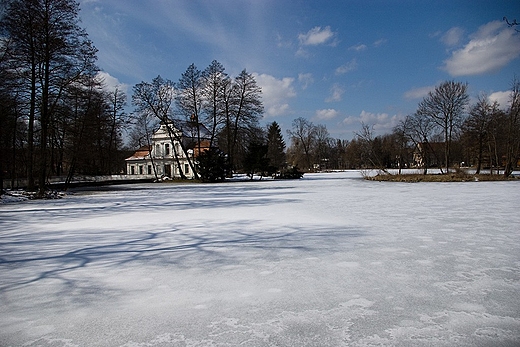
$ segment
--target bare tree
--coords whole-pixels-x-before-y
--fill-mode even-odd
[[[191,126],[196,130],[198,153],[201,152],[200,146],[201,138],[200,119],[199,115],[203,104],[203,96],[202,98],[203,88],[201,72],[194,64],[191,64],[181,76],[177,85],[177,92],[176,99],[177,107],[184,116],[187,122],[191,123]]]
[[[315,159],[319,164],[320,170],[325,170],[330,169],[330,163],[332,149],[334,141],[331,137],[329,132],[326,126],[322,124],[318,124],[315,129],[316,135],[316,139],[313,152],[314,152]]]
[[[519,28],[518,30],[517,28],[520,23],[518,23],[516,19],[511,20],[513,21],[508,20],[508,18],[504,16],[503,19],[507,24],[509,27],[514,28],[515,31],[520,32]]]
[[[506,148],[504,176],[509,177],[517,164],[520,153],[520,81],[515,78],[512,83],[510,98],[510,104],[508,109],[506,112],[506,132],[505,134]]]
[[[418,115],[430,118],[435,123],[439,126],[442,131],[444,138],[444,162],[447,172],[450,165],[451,155],[451,146],[455,133],[462,123],[465,110],[468,103],[469,97],[467,93],[467,84],[451,81],[447,81],[438,86],[432,91],[419,103],[417,113]]]
[[[135,148],[140,148],[144,146],[148,147],[148,154],[150,158],[152,164],[152,168],[156,179],[158,179],[157,169],[154,162],[154,158],[152,154],[152,140],[151,138],[155,129],[157,129],[159,121],[157,117],[154,116],[147,112],[143,112],[131,115],[134,120],[134,125],[129,135],[130,137],[130,145]]]
[[[493,118],[493,115],[498,111],[498,103],[490,103],[486,94],[480,95],[477,103],[471,107],[468,118],[465,121],[463,127],[467,140],[467,145],[469,148],[474,147],[476,152],[477,161],[476,174],[480,173],[482,165],[484,151],[487,144],[487,139],[491,136],[490,131],[490,124]]]
[[[413,143],[415,148],[420,152],[423,170],[423,174],[427,175],[427,171],[430,164],[429,160],[432,155],[436,155],[431,145],[431,140],[435,134],[435,123],[429,118],[423,116],[416,113],[417,114],[410,115],[406,117],[401,126],[408,139]]]
[[[225,94],[226,86],[230,84],[230,80],[222,64],[215,60],[202,72],[203,89],[202,90],[203,101],[202,108],[206,115],[205,123],[210,125],[209,127],[211,130],[210,147],[212,147],[217,131],[219,125],[225,122]]]
[[[286,131],[291,138],[293,150],[297,150],[302,149],[305,159],[306,168],[310,170],[312,168],[311,157],[311,149],[314,144],[316,140],[316,128],[314,124],[308,120],[302,117],[300,117],[293,120],[292,125],[292,129]]]
[[[393,128],[392,133],[394,139],[394,143],[397,148],[396,160],[397,160],[398,172],[399,176],[402,172],[402,168],[409,163],[409,145],[411,141],[409,137],[406,132],[405,121],[403,121]]]
[[[20,91],[26,94],[29,106],[28,110],[28,143],[30,160],[28,176],[30,190],[34,185],[33,169],[34,153],[34,127],[37,116],[39,129],[39,158],[38,163],[39,195],[43,196],[49,166],[48,153],[49,134],[52,122],[56,115],[56,109],[66,87],[77,81],[83,75],[93,76],[96,68],[94,64],[96,51],[84,30],[79,27],[79,4],[73,0],[8,0],[4,17],[2,18],[1,29],[5,36],[9,38],[11,44],[10,61],[12,69],[17,72],[21,83]]]
[[[361,148],[362,162],[368,163],[369,167],[376,168],[384,172],[387,172],[383,159],[382,154],[381,138],[377,137],[374,137],[373,131],[373,127],[366,124],[362,123],[362,127],[361,131],[356,133],[356,138],[359,143]]]
[[[126,93],[122,90],[120,86],[116,86],[113,90],[106,92],[106,97],[109,119],[109,136],[107,152],[108,150],[109,173],[110,175],[112,171],[113,153],[117,151],[118,145],[121,141],[121,132],[123,127],[129,124],[129,118],[125,110],[127,99]]]
[[[254,137],[256,128],[258,130],[258,123],[263,111],[263,104],[261,98],[261,89],[258,85],[253,75],[249,73],[244,69],[233,81],[232,86],[225,86],[225,112],[226,116],[225,133],[227,138],[228,148],[227,147],[231,165],[237,165],[238,161],[236,157],[240,137],[244,137],[246,141],[241,141],[245,148],[245,144],[250,142],[248,138]]]
[[[106,108],[105,99],[99,81],[95,79],[85,78],[81,84],[76,84],[67,88],[64,102],[62,108],[61,124],[57,124],[56,131],[61,132],[61,138],[64,143],[63,151],[65,152],[68,163],[66,185],[68,186],[77,172],[81,172],[91,174],[100,174],[100,166],[102,142],[102,137],[100,124],[102,119],[106,114]]]
[[[160,76],[153,79],[151,83],[142,82],[134,86],[133,90],[132,101],[138,113],[147,113],[156,117],[165,125],[172,144],[175,140],[179,143],[181,148],[196,179],[198,179],[197,171],[182,140],[181,135],[177,130],[172,128],[171,125],[175,126],[172,108],[175,98],[175,90],[174,85],[170,80],[165,80]],[[176,146],[173,146],[174,157],[178,168],[182,178],[186,179],[180,164],[179,155],[176,150]]]

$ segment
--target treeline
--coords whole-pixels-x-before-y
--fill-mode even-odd
[[[121,160],[125,155],[121,150],[123,129],[128,123],[128,116],[124,111],[126,95],[120,88],[107,92],[103,85],[103,81],[97,78],[96,50],[85,31],[79,25],[78,2],[70,0],[8,0],[3,2],[0,25],[0,179],[2,186],[4,178],[12,180],[12,187],[19,178],[26,179],[29,190],[39,187],[39,194],[43,195],[48,177],[56,175],[71,177],[76,173],[93,175],[119,173],[124,167]]]
[[[489,169],[491,173],[503,170],[505,176],[509,176],[517,165],[520,155],[520,81],[513,80],[507,105],[500,105],[496,102],[491,102],[486,95],[481,95],[475,104],[470,105],[467,90],[467,84],[451,81],[441,83],[420,102],[415,113],[406,117],[388,134],[375,136],[370,125],[362,124],[362,128],[351,141],[332,139],[324,125],[316,125],[304,118],[295,119],[288,133],[291,139],[291,144],[287,151],[288,163],[307,170],[350,169],[373,168],[384,170],[391,168],[422,168],[425,175],[430,167],[440,168],[442,172],[447,173],[449,168],[464,166],[473,166],[478,174],[484,168]]]

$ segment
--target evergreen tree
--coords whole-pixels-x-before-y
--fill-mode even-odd
[[[254,174],[259,174],[260,177],[265,176],[272,174],[269,164],[269,159],[267,158],[268,146],[264,144],[257,141],[252,141],[247,148],[243,161],[243,166],[244,170],[251,179],[253,179]]]
[[[282,134],[279,124],[275,121],[268,126],[267,141],[267,157],[269,160],[269,164],[275,168],[275,170],[279,170],[283,169],[286,165],[286,158],[285,151],[286,145],[284,140]]]
[[[203,182],[215,182],[224,181],[228,174],[229,168],[227,157],[224,153],[217,148],[213,147],[208,148],[210,149],[204,151],[197,157],[198,163],[198,169],[200,177]]]

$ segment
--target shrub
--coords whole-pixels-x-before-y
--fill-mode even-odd
[[[283,170],[278,174],[277,174],[275,178],[280,179],[300,179],[303,177],[304,173],[301,171],[295,166],[290,169]]]

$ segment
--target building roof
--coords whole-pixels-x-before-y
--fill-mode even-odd
[[[193,149],[194,151],[194,156],[197,157],[202,153],[203,153],[209,149],[210,147],[210,141],[208,140],[202,140],[200,141],[200,145],[197,143],[195,144]],[[200,148],[200,153],[199,151]]]
[[[172,126],[182,132],[182,135],[187,138],[197,138],[197,123],[192,121],[175,120],[170,122]],[[202,123],[198,123],[198,129],[200,133],[200,139],[207,139],[211,138],[211,133]],[[160,124],[164,126],[164,123]]]
[[[133,155],[125,159],[126,160],[138,160],[145,159],[148,155],[148,158],[152,147],[150,146],[143,146],[136,150]]]

